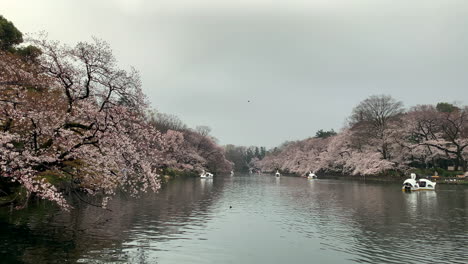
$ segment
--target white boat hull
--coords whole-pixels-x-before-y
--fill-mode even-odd
[[[403,191],[423,191],[427,190],[425,191],[435,190],[435,188],[422,187],[421,189],[421,187],[417,188],[419,187],[415,187],[407,188],[403,187],[402,190]]]
[[[435,190],[436,182],[433,182],[427,179],[421,179],[417,181],[416,182],[415,176],[412,175],[412,178],[404,181],[402,188],[403,191],[411,191],[430,190]]]
[[[420,190],[419,187],[413,187],[403,186],[402,189],[402,191],[416,191]]]
[[[205,171],[204,169],[200,176],[202,178],[213,178],[213,174]]]

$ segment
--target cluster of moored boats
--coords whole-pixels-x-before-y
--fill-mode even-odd
[[[213,178],[214,175],[211,173],[204,170],[203,170],[201,174],[200,175],[201,178]],[[316,179],[318,178],[317,175],[316,175],[310,171],[307,175],[307,178],[310,179]],[[276,177],[280,177],[281,175],[281,173],[277,170],[275,174]],[[232,176],[234,175],[234,171],[231,171],[230,175]]]

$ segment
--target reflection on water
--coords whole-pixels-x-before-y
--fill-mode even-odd
[[[401,192],[400,184],[381,184],[320,179],[310,180],[292,177],[276,177],[265,175],[237,175],[233,177],[206,179],[186,179],[173,181],[157,194],[149,194],[137,200],[121,196],[110,203],[110,212],[90,206],[81,208],[68,213],[59,212],[40,204],[25,211],[10,213],[6,210],[0,212],[0,259],[8,263],[62,263],[66,259],[71,262],[98,263],[308,263],[465,263],[468,258],[466,247],[468,243],[468,188],[464,186],[439,186],[437,191],[416,192],[408,193]]]

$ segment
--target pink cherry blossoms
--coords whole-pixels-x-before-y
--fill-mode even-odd
[[[159,172],[166,167],[187,170],[200,170],[209,165],[210,159],[219,159],[220,164],[226,164],[224,170],[230,170],[231,164],[224,158],[223,151],[209,138],[190,131],[159,131],[148,119],[148,110],[138,74],[134,69],[127,71],[118,68],[109,46],[105,42],[95,39],[92,43],[83,42],[71,47],[42,38],[30,41],[43,52],[36,60],[30,60],[5,52],[0,52],[0,176],[1,186],[8,186],[8,182],[19,188],[25,188],[28,197],[33,196],[53,201],[66,210],[70,206],[65,197],[78,191],[103,197],[103,205],[118,190],[124,190],[133,195],[150,190],[155,191],[160,188]],[[208,146],[209,155],[205,154],[204,146]],[[199,142],[191,143],[186,140]]]
[[[351,175],[377,175],[390,170],[402,172],[413,167],[424,168],[435,168],[451,166],[456,170],[467,171],[468,149],[468,107],[441,103],[436,106],[430,105],[421,105],[404,112],[401,103],[388,96],[371,96],[354,109],[349,125],[336,135],[325,138],[311,138],[295,142],[286,143],[272,151],[269,151],[264,159],[256,161],[253,166],[262,170],[271,172],[277,169],[287,172],[303,175],[309,172],[330,172]]]

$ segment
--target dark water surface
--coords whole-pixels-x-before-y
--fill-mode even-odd
[[[436,191],[406,193],[400,192],[400,184],[388,183],[370,183],[321,179],[314,180],[292,177],[276,177],[264,175],[242,176],[174,180],[157,194],[148,194],[138,200],[122,197],[114,199],[110,204],[111,212],[89,206],[66,213],[48,208],[43,204],[31,206],[26,210],[10,212],[6,209],[0,209],[0,263],[222,263],[468,263],[468,187],[440,185]]]

